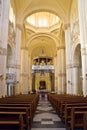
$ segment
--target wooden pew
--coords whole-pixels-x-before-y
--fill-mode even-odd
[[[70,129],[73,130],[77,129],[75,128],[82,129],[84,130],[84,114],[87,114],[87,106],[81,106],[83,107],[79,106],[81,107],[72,107],[71,110],[71,117],[69,121],[70,125]]]
[[[87,113],[84,113],[83,119],[84,125],[84,130],[87,130]]]
[[[65,95],[49,94],[48,100],[49,100],[55,109],[56,111],[59,115],[64,123],[67,124],[67,122],[70,126],[71,130],[75,130],[75,127],[76,127],[84,129],[86,128],[86,129],[87,130],[87,127],[85,127],[85,125],[83,124],[87,124],[83,122],[86,122],[83,120],[83,116],[85,113],[86,110],[87,112],[87,97],[79,96]],[[79,113],[84,112],[84,114],[81,114],[82,123],[79,124],[79,122],[74,128],[74,124],[76,124],[76,122],[72,123],[73,121],[72,122],[73,118],[73,114],[71,114],[72,108],[73,108],[77,109],[75,111],[78,109],[78,116],[80,116],[80,115]],[[75,121],[77,121],[76,119],[75,117]]]
[[[0,107],[13,107],[14,110],[17,106],[18,107],[21,108],[19,107],[23,108],[21,107],[25,108],[24,107],[28,109],[28,111],[29,117],[28,115],[29,123],[29,128],[31,128],[32,123],[34,114],[33,113],[32,107],[31,104],[21,103],[2,103],[4,104],[0,104]]]
[[[61,118],[62,120],[65,124],[66,127],[67,125],[67,120],[71,119],[70,118],[71,110],[72,107],[83,107],[87,106],[87,101],[86,103],[84,102],[85,103],[81,102],[80,103],[78,102],[73,103],[75,102],[67,102],[69,103],[62,104],[62,108],[61,112],[62,110],[61,114]]]
[[[25,112],[9,112],[5,111],[7,112],[3,111],[5,112],[0,112],[0,130],[23,130],[23,114],[25,114]]]
[[[27,107],[23,107],[15,106],[16,107],[12,106],[10,107],[6,106],[2,107],[4,106],[0,106],[0,112],[7,112],[5,111],[10,112],[20,112],[18,113],[23,112],[24,112],[23,115],[23,128],[25,128],[29,130],[31,128],[30,119],[30,110],[28,109],[31,109]]]
[[[31,126],[33,119],[37,104],[39,100],[38,95],[20,95],[18,96],[19,95],[5,98],[1,98],[0,101],[0,107],[1,111],[3,111],[2,108],[4,109],[4,112],[6,108],[9,112],[13,112],[14,110],[18,112],[21,111],[22,112],[25,106],[25,109],[29,108],[28,109],[28,115],[27,113],[25,117],[23,114],[23,118],[26,117],[25,122],[27,123],[24,123],[27,129],[30,129],[31,127]],[[18,109],[21,108],[20,110]]]
[[[35,111],[38,103],[39,97],[37,94],[30,95],[22,94],[24,95],[19,95],[14,97],[14,96],[9,97],[0,99],[0,103],[5,103],[3,102],[8,103],[22,103],[20,102],[24,103],[26,102],[27,103],[32,104],[33,114]]]

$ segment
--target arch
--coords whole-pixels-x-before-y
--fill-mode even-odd
[[[54,52],[54,55],[53,56],[55,56],[56,55],[56,49],[59,47],[60,44],[59,44],[59,40],[54,35],[49,35],[49,34],[41,33],[42,34],[39,33],[35,35],[35,34],[30,38],[29,41],[27,41],[27,46],[26,46],[26,49],[28,47],[29,50],[29,55],[31,55],[32,52],[33,52],[33,50],[37,48],[38,49],[38,46],[39,48],[44,48],[47,49],[47,47],[51,49],[48,49],[50,53],[51,50],[52,49],[51,55]],[[46,39],[47,38],[48,41],[45,42],[40,40],[41,43],[37,42],[37,39],[42,38],[42,39]],[[48,42],[50,42],[49,44]],[[43,43],[41,44],[41,43]],[[34,46],[32,47],[32,46]]]
[[[40,7],[42,6],[38,7],[36,10],[35,7],[30,10],[32,11],[27,12],[29,11],[24,11],[26,12],[22,14],[24,14],[24,18],[23,15],[21,20],[23,21],[29,16],[33,14],[38,12],[42,12],[43,11],[52,13],[56,15],[63,21],[66,23],[67,22],[68,22],[67,19],[65,11],[66,13],[66,11],[60,8],[62,7],[58,6],[58,8],[52,8],[48,6],[49,7],[44,7],[46,6],[42,7]],[[62,13],[59,13],[59,11],[57,11],[59,8],[60,12]],[[27,10],[27,9],[26,8],[26,10]],[[66,21],[66,22],[65,22],[65,21]]]
[[[24,20],[29,16],[35,13],[42,12],[49,12],[56,15],[61,19],[61,15],[57,14],[59,13],[51,9],[40,9],[40,8],[36,10],[32,10],[30,13],[26,14],[26,17],[25,15]]]
[[[56,35],[45,33],[36,33],[38,34],[34,34],[30,37],[29,38],[26,43],[28,45],[25,47],[31,46],[28,44],[30,44],[32,40],[38,37],[40,37],[45,36],[51,38],[55,43],[57,48],[58,46],[59,48],[58,44],[59,40],[58,37],[54,36]]]

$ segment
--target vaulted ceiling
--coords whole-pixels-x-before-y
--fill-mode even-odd
[[[18,19],[23,21],[27,16],[33,13],[41,11],[48,11],[54,13],[59,16],[62,20],[62,21],[67,22],[69,16],[69,12],[71,11],[69,11],[72,0],[11,0],[14,1],[16,9],[16,13],[18,17]]]
[[[23,24],[27,17],[32,14],[38,12],[49,12],[54,14],[59,17],[60,17],[60,18],[64,24],[68,23],[71,3],[72,3],[72,0],[11,0],[12,3],[14,3],[13,7],[14,5],[16,12],[15,10],[16,14],[16,22],[19,26],[19,24],[23,26]],[[45,52],[47,56],[51,56],[50,55],[54,57],[54,56],[56,53],[56,48],[59,46],[56,46],[56,42],[51,38],[48,36],[44,37],[46,36],[40,35],[40,40],[38,36],[30,42],[30,46],[28,42],[29,47],[28,45],[28,47],[30,55],[32,55],[32,57],[34,57],[38,55],[40,55],[42,47],[43,49],[44,47],[44,52]],[[29,34],[29,38],[27,37],[28,38],[26,39],[30,39],[30,36],[29,30],[26,34],[26,36],[28,36]],[[34,34],[35,36],[35,31]],[[55,31],[54,33],[56,33]],[[58,36],[57,37],[58,39]],[[42,40],[43,39],[45,40]],[[25,42],[26,44],[26,41]]]

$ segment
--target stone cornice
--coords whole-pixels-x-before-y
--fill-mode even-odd
[[[62,77],[67,75],[65,74],[67,73],[61,73],[63,72],[59,73],[58,72],[58,76]]]
[[[7,53],[7,49],[5,48],[0,47],[0,55],[5,55],[6,57]]]
[[[83,55],[87,55],[87,48],[81,48],[81,54]]]
[[[10,64],[6,67],[11,68],[20,69],[20,65],[14,64]]]
[[[79,64],[77,63],[70,63],[72,64],[67,64],[66,67],[67,69],[71,68],[75,68],[79,67]]]
[[[22,27],[23,28],[21,24],[16,24],[16,27],[20,30],[22,31]]]
[[[64,24],[64,30],[65,30],[69,29],[67,28],[70,27],[70,23],[66,23],[68,24]]]
[[[21,47],[21,50],[25,50],[28,51],[28,48],[26,47]]]
[[[27,77],[30,76],[26,73],[21,73],[20,76],[23,77]]]
[[[63,45],[56,48],[58,49],[56,50],[65,49],[65,46]]]

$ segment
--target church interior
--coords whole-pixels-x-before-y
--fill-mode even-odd
[[[0,122],[0,130],[35,130],[87,130],[87,124],[86,126],[87,118],[87,12],[87,0],[0,0],[0,113],[2,122]],[[7,118],[5,113],[8,108],[8,112],[7,114],[11,116],[16,115],[16,123],[12,123],[17,125],[18,127],[11,128],[1,127],[3,124],[6,125],[3,118]],[[26,111],[30,112],[30,115],[26,115],[31,117],[27,121],[23,123],[24,114],[24,107],[26,107]],[[70,115],[70,119],[67,115],[69,109]],[[19,123],[17,124],[17,118],[21,119]],[[80,118],[79,122],[83,121],[82,123],[78,123],[77,118]],[[75,126],[75,122],[80,125]],[[29,101],[30,106],[27,106]],[[20,107],[20,112],[18,111]],[[11,124],[11,122],[6,124]],[[14,106],[14,109],[11,107]],[[16,110],[16,113],[13,111]],[[25,106],[22,104],[26,104]]]

